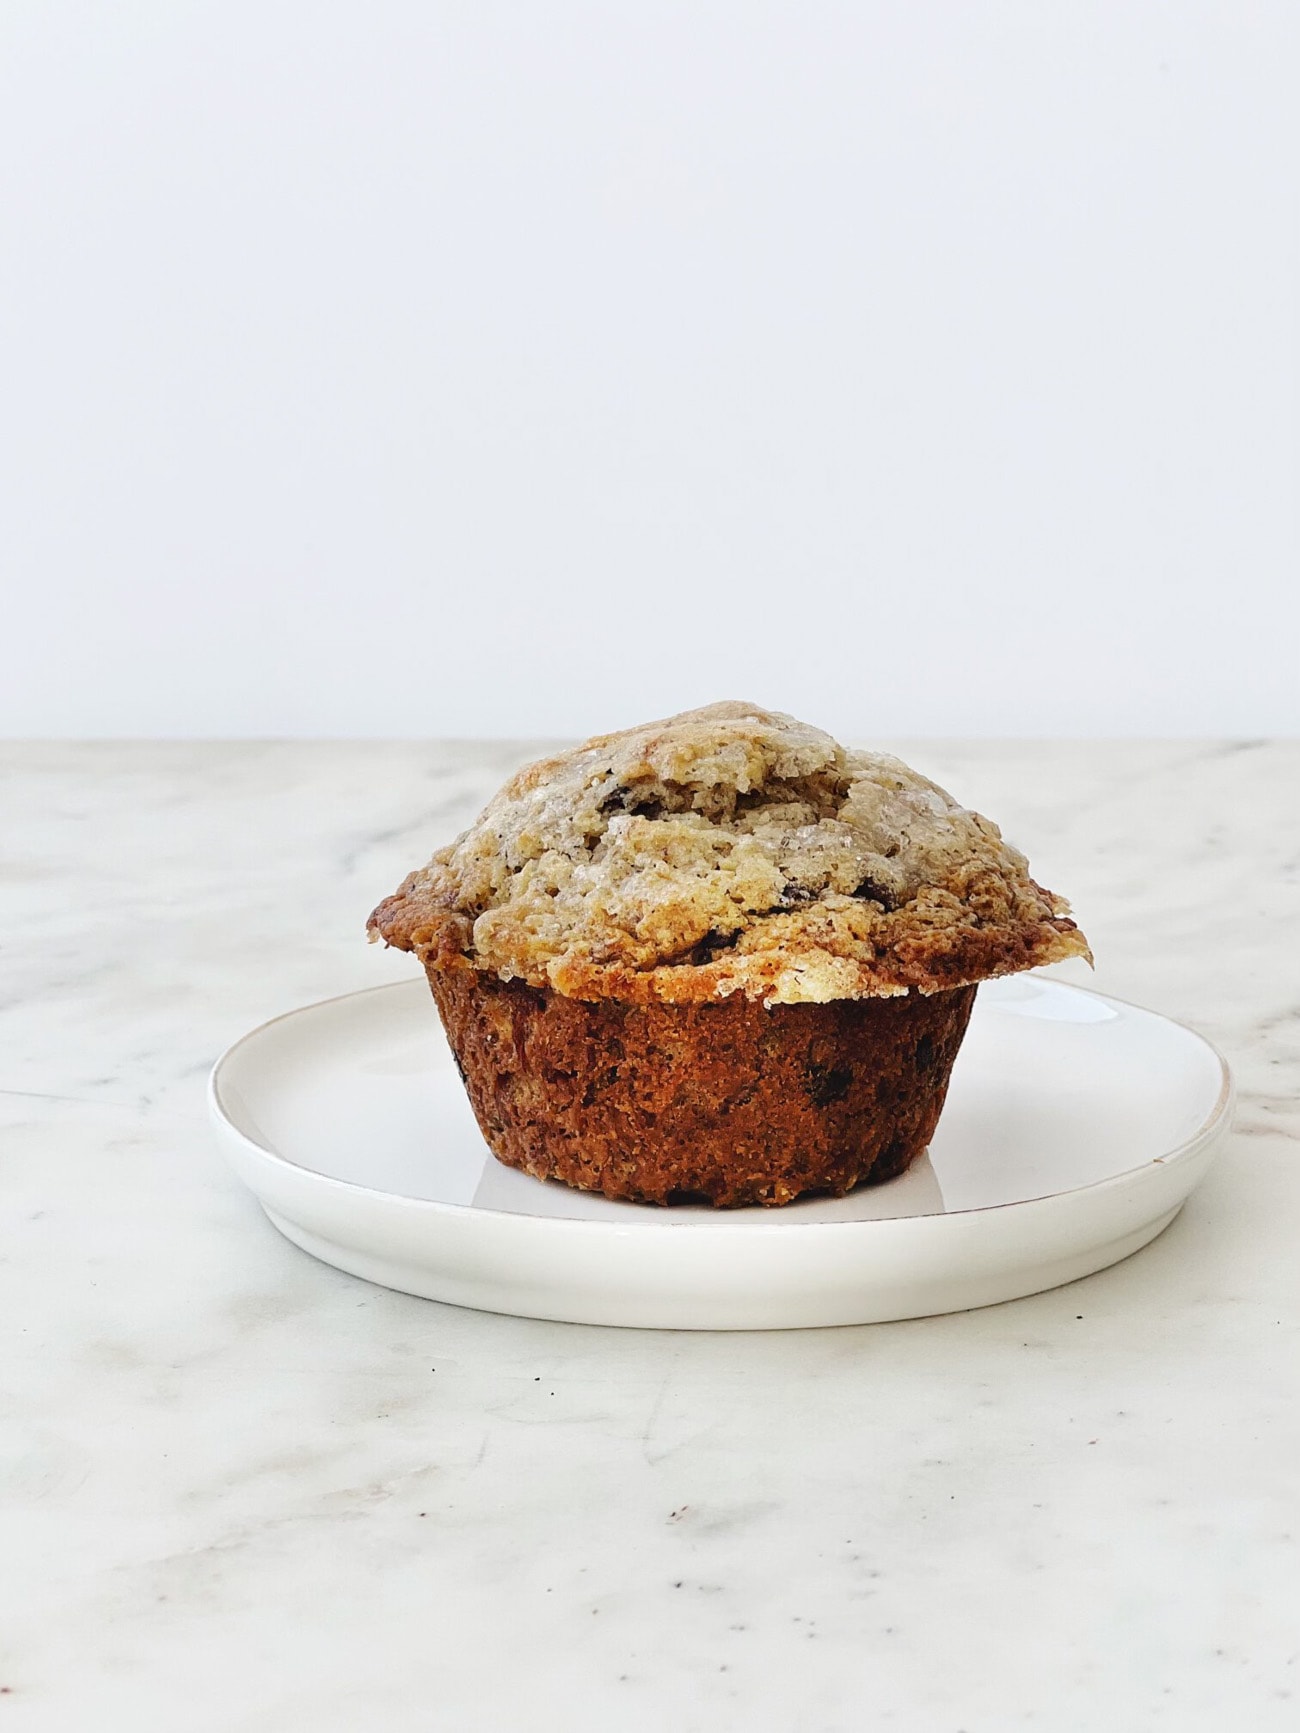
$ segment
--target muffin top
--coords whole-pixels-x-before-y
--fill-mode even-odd
[[[814,1002],[939,990],[1090,952],[1064,901],[1031,880],[1025,858],[1003,840],[998,827],[892,756],[844,749],[820,729],[744,702],[723,702],[593,740],[519,771],[466,832],[411,875],[370,917],[371,934],[418,955],[428,968],[475,968],[581,999],[700,1001],[738,992],[769,1003]]]

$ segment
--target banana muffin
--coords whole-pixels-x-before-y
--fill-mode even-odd
[[[900,1173],[933,1136],[979,980],[1090,953],[1063,900],[1030,879],[1027,863],[990,822],[893,757],[843,748],[817,728],[743,702],[725,702],[602,737],[521,770],[461,837],[438,852],[370,915],[369,932],[421,960],[483,1135],[499,1160],[541,1178],[644,1203],[784,1204],[809,1191],[835,1194]]]

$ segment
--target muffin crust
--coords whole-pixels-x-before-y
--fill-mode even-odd
[[[842,749],[830,736],[788,716],[731,701],[607,736],[521,770],[464,834],[416,872],[370,916],[371,934],[420,956],[431,976],[464,970],[582,1001],[618,1000],[626,1005],[714,1005],[735,995],[776,1007],[938,992],[1089,951],[1063,900],[1032,881],[1026,861],[992,823],[892,756]]]

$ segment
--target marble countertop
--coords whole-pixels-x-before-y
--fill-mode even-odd
[[[528,750],[515,744],[27,744],[1,748],[0,1331],[0,1732],[267,1733],[447,1729],[1000,1733],[1007,1728],[1289,1731],[1300,1719],[1300,744],[901,745],[898,750],[998,820],[1048,884],[1067,890],[1098,954],[1096,985],[1192,1023],[1227,1052],[1240,1084],[1237,1130],[1214,1172],[1167,1233],[1131,1260],[1071,1287],[976,1313],[864,1328],[738,1336],[615,1331],[471,1313],[376,1289],[314,1261],[278,1237],[221,1162],[205,1117],[204,1080],[219,1049],[285,1007],[404,976],[410,959],[364,944],[364,916],[413,864],[460,826]]]

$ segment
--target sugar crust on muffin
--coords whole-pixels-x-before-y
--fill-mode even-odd
[[[935,992],[1073,956],[1092,957],[1065,901],[1033,881],[1024,855],[1004,841],[997,826],[894,757],[843,748],[826,733],[783,714],[732,700],[601,737],[519,771],[464,834],[415,872],[370,916],[371,935],[415,954],[431,969],[471,968],[577,999],[672,1003],[715,1001],[738,992],[771,1005]]]

